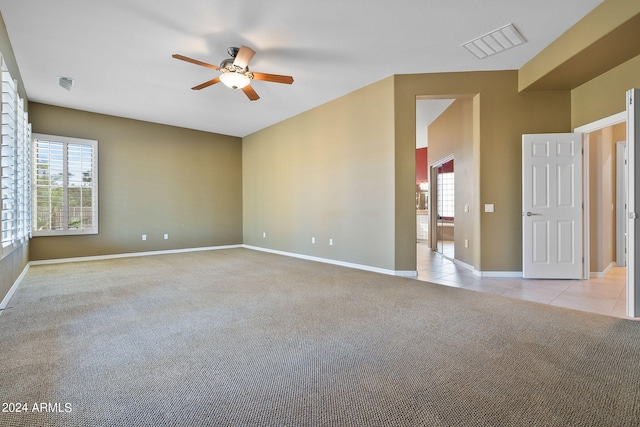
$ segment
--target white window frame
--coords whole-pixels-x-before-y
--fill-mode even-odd
[[[24,110],[24,102],[18,95],[18,82],[11,77],[4,59],[0,54],[0,67],[2,90],[0,108],[2,129],[0,143],[2,167],[0,177],[1,220],[0,247],[0,258],[4,257],[31,237],[31,198],[30,194],[31,136],[31,126],[28,122],[28,115]]]
[[[84,139],[53,135],[34,133],[32,139],[33,143],[32,150],[33,155],[32,194],[32,210],[33,214],[32,223],[32,233],[34,237],[51,236],[98,234],[98,141],[94,140]],[[63,199],[62,201],[63,219],[61,222],[64,228],[54,229],[39,229],[37,220],[38,192],[38,156],[37,147],[38,141],[54,143],[59,143],[63,145],[63,158],[62,162],[63,176]],[[82,145],[91,147],[93,153],[91,163],[92,180],[91,181],[92,185],[86,188],[92,188],[92,209],[93,224],[89,226],[69,227],[68,222],[68,205],[69,173],[68,150],[69,145]]]
[[[443,173],[439,173],[437,177],[437,186],[438,192],[437,199],[440,206],[439,214],[443,217],[451,218],[455,218],[455,172],[445,172]]]

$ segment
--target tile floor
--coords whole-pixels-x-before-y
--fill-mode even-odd
[[[418,259],[418,279],[439,284],[495,294],[553,305],[612,316],[626,318],[625,311],[626,298],[625,285],[625,268],[614,267],[604,278],[592,278],[588,280],[537,280],[516,278],[479,277],[469,270],[456,264],[452,261],[429,249],[427,243],[418,243],[417,247]]]

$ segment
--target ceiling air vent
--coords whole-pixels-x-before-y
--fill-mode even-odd
[[[59,86],[60,86],[70,92],[74,84],[74,79],[67,77],[58,77],[58,82]]]
[[[482,59],[495,54],[525,43],[526,41],[512,23],[498,29],[470,41],[461,45],[478,58]]]

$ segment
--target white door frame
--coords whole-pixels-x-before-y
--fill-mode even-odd
[[[626,267],[627,235],[627,220],[628,216],[627,203],[627,192],[628,174],[626,166],[627,162],[627,141],[618,141],[616,144],[616,217],[615,221],[616,225],[616,266]]]
[[[640,233],[638,229],[638,218],[640,207],[640,187],[637,182],[640,171],[640,127],[640,109],[637,105],[637,101],[640,97],[640,89],[635,88],[627,91],[626,96],[627,122],[626,126],[627,134],[627,171],[628,175],[627,188],[627,204],[628,208],[627,229],[627,243],[626,296],[626,315],[630,317],[640,317],[640,285],[636,271],[635,266],[640,264],[640,243],[636,239]]]
[[[575,128],[573,132],[579,132],[583,134],[583,147],[584,151],[583,158],[583,200],[585,208],[583,222],[583,242],[584,264],[583,279],[590,279],[590,215],[588,207],[590,203],[589,173],[590,175],[589,164],[589,152],[590,142],[588,134],[611,126],[626,122],[628,114],[624,111],[604,118]],[[627,261],[627,269],[631,266]]]
[[[429,245],[432,251],[437,252],[437,202],[438,204],[437,195],[437,168],[454,159],[454,154],[450,154],[436,162],[429,165],[429,241]],[[455,240],[455,234],[454,236],[454,242]]]

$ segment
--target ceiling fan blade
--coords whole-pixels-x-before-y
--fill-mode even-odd
[[[250,61],[255,54],[255,51],[248,47],[243,45],[240,48],[234,60],[233,65],[242,69],[246,69]]]
[[[218,70],[218,67],[195,59],[189,58],[185,56],[177,54],[173,54],[172,57],[176,59],[182,60],[188,62],[198,65],[216,70]]]
[[[254,80],[259,80],[287,84],[292,84],[294,80],[292,76],[279,75],[255,72],[252,72]]]
[[[217,77],[213,79],[191,88],[193,90],[199,90],[208,87],[212,85],[220,82],[220,78],[218,77]]]
[[[251,85],[248,85],[244,87],[243,86],[242,90],[248,98],[252,101],[258,100],[260,97],[252,87]]]

